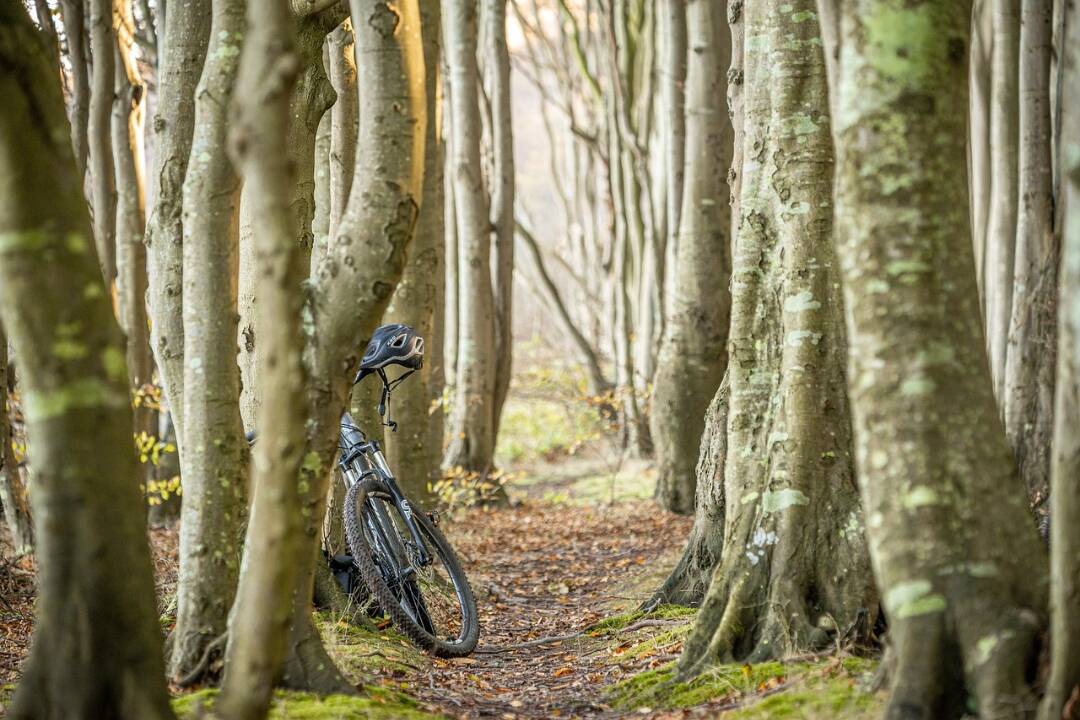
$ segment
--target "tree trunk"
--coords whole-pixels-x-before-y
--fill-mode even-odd
[[[13,373],[8,363],[8,344],[6,335],[0,327],[0,412],[0,442],[4,443],[0,449],[0,503],[3,507],[5,520],[11,536],[14,553],[16,557],[33,552],[33,530],[27,490],[12,446],[13,436],[12,419],[9,410],[9,389],[12,385]]]
[[[86,46],[85,0],[60,0],[71,69],[72,84],[71,93],[70,120],[73,149],[79,178],[85,182],[89,154],[88,143],[88,128],[90,96],[90,80],[88,72],[88,57]]]
[[[494,409],[496,374],[495,311],[490,269],[491,239],[488,205],[482,179],[480,152],[481,126],[478,103],[479,87],[476,58],[477,46],[477,6],[467,0],[447,0],[443,4],[443,30],[451,90],[450,101],[450,125],[453,138],[450,144],[450,171],[454,180],[454,197],[458,246],[458,349],[455,391],[448,428],[448,446],[442,463],[447,467],[461,467],[468,471],[486,473],[492,466],[495,440]]]
[[[696,487],[695,466],[703,432],[706,410],[719,385],[726,363],[726,345],[730,306],[728,288],[730,273],[730,212],[727,173],[732,157],[732,132],[724,101],[727,86],[724,67],[730,63],[730,33],[721,10],[709,0],[691,0],[687,6],[689,55],[686,96],[686,162],[679,246],[671,309],[655,375],[650,421],[658,468],[656,498],[663,508],[681,514],[693,514]]]
[[[63,100],[51,51],[18,2],[0,5],[0,97],[0,177],[6,190],[0,203],[0,316],[19,358],[34,488],[32,502],[38,525],[38,599],[32,649],[8,714],[15,720],[106,718],[149,720],[174,718],[164,684],[161,647],[142,496],[135,482],[135,460],[131,440],[131,415],[122,336],[117,328],[94,254],[93,233],[67,131]]]
[[[1080,686],[1080,522],[1075,521],[1080,515],[1080,156],[1076,145],[1080,132],[1080,3],[1067,3],[1062,59],[1064,64],[1060,102],[1062,138],[1071,138],[1061,149],[1059,208],[1064,207],[1060,300],[1058,320],[1058,347],[1053,449],[1051,460],[1050,585],[1050,672],[1040,713],[1041,720],[1065,719],[1064,708]]]
[[[512,313],[515,233],[514,216],[515,179],[513,145],[510,63],[506,34],[506,0],[483,0],[482,16],[485,23],[485,93],[490,103],[492,116],[491,131],[492,170],[490,202],[490,214],[494,245],[493,281],[494,303],[494,398],[492,408],[492,426],[493,440],[497,433],[512,374],[513,337]]]
[[[321,67],[321,43],[308,36],[304,50],[297,48],[295,23],[284,0],[249,6],[247,33],[235,90],[236,104],[230,132],[230,148],[253,206],[255,254],[260,285],[256,321],[262,367],[256,380],[263,390],[255,418],[260,440],[255,444],[252,483],[255,490],[236,600],[230,614],[223,694],[216,712],[228,720],[258,720],[265,717],[284,660],[293,591],[306,556],[300,490],[297,480],[304,453],[306,406],[301,318],[303,281],[308,274],[310,248],[297,243],[296,188],[307,181],[293,179],[294,158],[280,149],[289,146],[297,94],[303,94],[311,77],[310,54],[316,44],[316,63]]]
[[[1020,0],[993,0],[993,54],[990,123],[991,155],[991,197],[985,253],[986,336],[995,396],[1002,406],[1005,392],[1005,370],[1014,281],[1014,262],[1018,205],[1018,72],[1019,64]]]
[[[992,30],[992,0],[975,0],[973,7],[969,81],[971,92],[971,102],[969,112],[969,183],[972,200],[972,222],[975,266],[982,307],[986,308],[985,257],[987,243],[988,221],[991,203],[991,164],[992,152],[990,131],[992,67],[993,59]]]
[[[1021,477],[1039,517],[1046,517],[1053,429],[1057,286],[1058,242],[1054,232],[1054,204],[1052,180],[1050,94],[1050,68],[1053,0],[1026,0],[1022,8],[1020,92],[1019,205],[1015,245],[1015,279],[1005,371],[1004,416],[1006,433],[1017,459]]]
[[[300,64],[300,72],[291,94],[289,114],[289,133],[285,151],[294,169],[289,205],[293,239],[301,249],[303,263],[310,267],[314,239],[312,224],[315,214],[315,149],[317,132],[322,117],[334,102],[334,92],[327,77],[322,50],[326,36],[343,18],[341,5],[315,14],[308,14],[299,20],[296,30],[296,57]],[[253,209],[261,200],[250,196],[251,188],[242,189],[240,247],[242,269],[239,277],[238,305],[240,313],[239,337],[241,377],[241,412],[246,430],[254,429],[254,419],[262,400],[257,379],[262,367],[258,339],[254,324],[261,280],[256,271],[254,226],[258,221]]]
[[[239,181],[226,153],[227,109],[232,96],[244,27],[244,3],[237,0],[213,0],[210,38],[203,71],[195,96],[195,125],[191,155],[183,187],[183,283],[184,387],[199,388],[199,392],[184,392],[181,459],[184,496],[181,519],[177,619],[172,638],[171,677],[190,680],[208,646],[224,634],[237,583],[240,549],[247,507],[247,447],[239,410],[239,376],[236,370],[238,209]]]
[[[688,68],[687,43],[687,0],[672,0],[661,5],[659,12],[659,30],[661,34],[659,75],[664,138],[664,162],[667,236],[665,244],[664,263],[662,267],[664,296],[662,312],[670,317],[675,299],[676,268],[685,177],[684,162],[687,141],[686,114],[686,89]]]
[[[408,496],[426,508],[437,500],[428,487],[438,478],[442,449],[442,412],[432,412],[432,405],[441,397],[443,384],[441,356],[442,346],[433,337],[437,323],[441,325],[439,298],[445,277],[444,262],[443,150],[437,123],[440,33],[439,3],[425,2],[420,7],[426,74],[426,110],[429,120],[426,131],[424,181],[421,205],[416,232],[404,273],[386,312],[386,320],[411,326],[425,341],[425,362],[423,368],[396,391],[392,413],[398,425],[397,432],[386,434],[386,454],[390,465]]]
[[[149,270],[149,291],[147,295],[151,316],[151,339],[159,375],[183,455],[184,401],[183,265],[183,184],[188,166],[195,123],[195,92],[204,63],[211,24],[211,0],[173,0],[165,17],[164,44],[168,51],[162,53],[158,69],[157,109],[153,122],[154,142],[154,171],[150,176],[150,196],[154,205],[147,223],[146,240]]]
[[[300,475],[306,538],[304,570],[294,589],[289,640],[283,682],[287,687],[323,692],[348,692],[352,689],[331,661],[311,620],[311,599],[332,461],[336,452],[340,419],[359,358],[382,314],[405,267],[405,253],[414,231],[421,198],[426,124],[423,53],[417,0],[352,0],[358,77],[358,106],[366,109],[396,108],[397,112],[365,112],[360,117],[358,150],[348,207],[309,290],[307,311],[312,315],[312,331],[305,348],[310,412],[306,452]]]
[[[1032,523],[998,416],[983,344],[970,233],[966,176],[967,52],[971,21],[969,1],[923,0],[898,6],[890,0],[862,0],[857,8],[844,4],[837,137],[838,155],[837,216],[850,342],[850,383],[860,480],[871,552],[897,659],[885,718],[965,718],[972,711],[985,718],[1027,718],[1035,701],[1025,678],[1035,654],[1045,606],[1045,552]],[[890,27],[905,27],[903,35],[881,34]]]
[[[115,239],[116,244],[117,300],[119,321],[127,341],[126,360],[134,396],[153,383],[153,365],[146,308],[147,280],[146,249],[144,244],[145,212],[143,141],[144,89],[134,55],[135,31],[130,0],[115,0],[114,7],[116,22],[115,93],[112,114],[112,143],[117,195]],[[157,436],[156,413],[147,403],[138,402],[134,411],[134,435],[140,438],[153,438]],[[140,481],[144,483],[152,477],[150,465],[144,465],[139,472]]]
[[[813,0],[770,0],[744,7],[746,42],[743,124],[745,135],[738,234],[734,253],[729,360],[730,394],[723,495],[726,507],[723,550],[697,620],[678,665],[678,675],[689,678],[714,661],[736,658],[753,662],[822,647],[834,636],[860,631],[877,606],[853,469],[844,369],[846,348],[842,306],[833,252],[832,211],[833,160],[825,63]]]
[[[111,142],[111,116],[114,94],[115,37],[112,4],[111,0],[90,0],[90,40],[93,64],[92,73],[92,89],[89,107],[88,134],[91,169],[91,200],[95,242],[105,284],[110,293],[116,276],[115,245],[116,194]]]

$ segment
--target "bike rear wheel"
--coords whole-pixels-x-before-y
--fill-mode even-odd
[[[475,600],[466,577],[455,554],[446,539],[424,513],[413,513],[412,517],[419,529],[424,548],[431,559],[430,565],[422,565],[419,560],[419,549],[385,483],[381,479],[369,478],[353,485],[347,494],[344,508],[346,536],[355,562],[365,583],[385,613],[416,645],[440,657],[466,656],[475,648],[480,631]]]

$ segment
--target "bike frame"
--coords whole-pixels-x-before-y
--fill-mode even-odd
[[[410,502],[401,490],[387,463],[379,443],[373,439],[369,440],[347,411],[342,417],[340,425],[339,446],[340,455],[338,462],[346,487],[350,488],[357,483],[368,477],[374,476],[383,481],[389,490],[394,505],[400,510],[401,514],[417,548],[417,560],[422,567],[431,564],[432,559],[425,547],[419,528],[413,519],[413,513]]]

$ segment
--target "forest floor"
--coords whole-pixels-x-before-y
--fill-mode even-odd
[[[861,720],[880,716],[881,698],[865,690],[875,662],[842,654],[749,665],[721,665],[685,685],[671,682],[673,666],[695,617],[692,608],[663,607],[647,616],[636,612],[677,560],[692,520],[663,512],[650,500],[656,472],[645,463],[623,460],[611,430],[598,421],[594,405],[582,402],[576,385],[557,369],[538,363],[518,373],[500,434],[499,461],[508,469],[509,506],[495,509],[461,508],[449,512],[443,528],[463,561],[480,607],[481,645],[472,657],[446,661],[420,654],[389,626],[360,626],[320,611],[317,621],[333,657],[362,692],[358,698],[321,698],[295,693],[278,693],[271,716],[276,720],[359,718],[613,718],[618,717],[693,718],[722,716],[731,720],[774,718]],[[34,567],[31,559],[11,560],[4,529],[0,529],[0,718],[29,646],[34,592]],[[174,528],[150,531],[163,627],[168,628],[174,613],[178,539]],[[179,717],[194,720],[216,690],[173,688]]]

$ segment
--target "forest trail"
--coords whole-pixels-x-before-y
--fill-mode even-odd
[[[585,632],[608,616],[633,608],[646,598],[653,584],[641,581],[672,565],[689,528],[689,519],[662,512],[650,501],[629,501],[609,505],[577,506],[532,501],[515,508],[488,512],[473,509],[451,529],[452,540],[464,559],[481,607],[481,645],[473,657],[455,661],[435,661],[426,676],[414,679],[419,697],[458,717],[513,717],[536,718],[606,715],[611,711],[605,696],[608,687],[624,677],[672,659],[682,646],[677,638],[642,660],[612,656],[608,643]],[[652,620],[625,635],[639,643],[687,620]],[[543,641],[580,633],[563,641]]]

